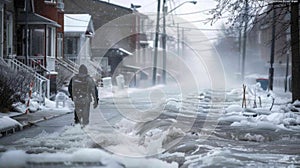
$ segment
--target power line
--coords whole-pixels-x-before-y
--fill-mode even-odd
[[[212,10],[213,9],[205,9],[207,10],[196,11],[194,12],[184,13],[174,14],[177,15],[188,15],[201,13]]]
[[[187,29],[194,30],[210,31],[223,31],[228,29],[214,29],[200,28],[190,27],[186,27],[180,26],[179,28]],[[170,27],[177,28],[177,26],[173,26],[169,25],[166,27]]]
[[[67,15],[64,15],[64,16],[73,20],[75,20],[83,22],[88,22],[90,21],[84,20],[83,20],[71,17]]]

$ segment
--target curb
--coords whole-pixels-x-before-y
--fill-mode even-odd
[[[0,132],[0,138],[10,135],[14,134],[15,133],[23,130],[24,129],[30,128],[31,126],[35,125],[40,122],[47,120],[48,120],[59,117],[65,115],[73,113],[72,111],[68,112],[61,114],[52,115],[48,117],[44,117],[40,119],[33,121],[29,121],[25,124],[20,124],[23,126],[21,127],[17,125],[13,127],[11,127]],[[25,114],[19,114],[21,115],[16,115],[18,116],[27,115]],[[16,121],[18,121],[17,119]]]
[[[59,117],[65,115],[72,113],[74,112],[66,112],[66,113],[54,115],[52,115],[48,117],[44,117],[40,119],[33,121],[28,121],[26,124],[22,125],[23,129],[25,128],[25,129],[37,124],[38,123],[43,121],[48,120]]]

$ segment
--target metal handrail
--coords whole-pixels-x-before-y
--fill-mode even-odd
[[[33,74],[35,80],[34,83],[33,91],[36,91],[40,96],[50,98],[50,80],[43,76],[39,74],[33,69],[32,68],[27,66],[21,62],[16,59],[8,59],[7,61],[10,67],[14,69],[15,70],[19,71],[20,70],[24,70],[32,74]]]
[[[73,65],[70,63],[71,61],[68,62],[63,59],[59,58],[57,58],[56,61],[59,65],[61,65],[71,72],[71,73],[76,74],[78,73],[78,68],[74,63]]]
[[[43,66],[43,65],[40,61],[39,59],[29,58],[29,59],[32,63],[30,67],[36,70],[39,69],[43,71],[44,72],[51,73],[47,68]]]

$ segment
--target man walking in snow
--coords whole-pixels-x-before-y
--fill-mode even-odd
[[[84,126],[88,124],[89,122],[90,103],[92,102],[92,97],[94,101],[93,107],[96,108],[98,105],[98,92],[97,87],[93,79],[88,75],[88,71],[86,66],[82,64],[79,68],[79,73],[74,76],[71,80],[69,84],[68,89],[70,96],[74,102],[75,106],[75,110],[74,115],[75,124],[79,123]]]

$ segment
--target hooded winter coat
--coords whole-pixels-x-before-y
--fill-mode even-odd
[[[93,97],[94,103],[94,109],[98,104],[98,92],[97,87],[93,79],[88,75],[88,71],[85,65],[81,65],[79,69],[79,73],[74,76],[71,80],[68,89],[70,96],[74,102],[75,106],[75,123],[80,123],[86,126],[89,122],[89,118],[90,104]]]
[[[79,73],[77,74],[72,78],[68,87],[68,90],[73,101],[87,102],[87,103],[92,101],[92,97],[94,100],[94,101],[98,101],[98,92],[97,87],[93,79],[88,75],[88,71],[86,66],[82,64],[79,68]]]

